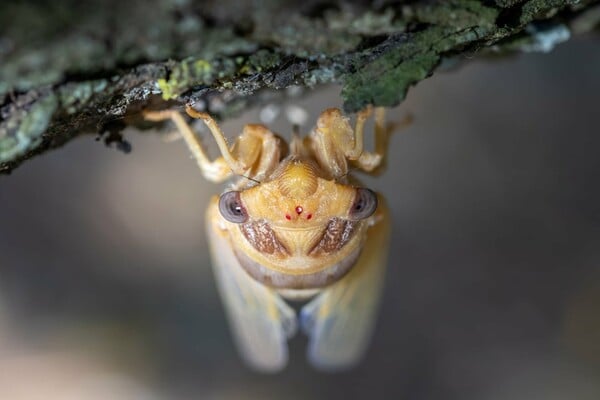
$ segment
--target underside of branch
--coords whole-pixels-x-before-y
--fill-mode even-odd
[[[380,1],[372,2],[328,1],[267,1],[263,2],[156,0],[78,2],[70,0],[51,2],[4,2],[0,7],[0,173],[8,173],[26,159],[61,145],[82,133],[116,132],[128,125],[143,126],[138,111],[148,107],[159,109],[190,103],[220,118],[225,118],[274,96],[286,96],[285,88],[293,86],[314,87],[335,82],[342,85],[341,95],[346,112],[354,112],[367,105],[394,106],[403,100],[409,87],[428,77],[441,65],[472,58],[474,54],[483,55],[504,54],[521,51],[548,51],[571,36],[596,29],[600,20],[600,1],[554,0],[520,0]]]

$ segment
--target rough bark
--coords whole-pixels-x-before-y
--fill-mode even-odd
[[[514,0],[386,1],[364,2],[306,0],[300,5],[294,1],[238,1],[226,0],[197,2],[181,0],[92,1],[57,0],[53,2],[4,2],[0,7],[0,173],[8,173],[26,159],[63,144],[79,134],[111,132],[108,141],[118,137],[118,131],[128,125],[144,126],[138,111],[144,107],[165,108],[191,102],[223,119],[269,97],[286,95],[284,88],[296,85],[312,87],[330,83],[341,83],[345,111],[354,112],[369,104],[392,107],[402,101],[409,87],[426,78],[440,65],[471,58],[476,54],[503,54],[519,51],[545,51],[577,34],[595,29],[600,21],[600,2],[596,0]]]

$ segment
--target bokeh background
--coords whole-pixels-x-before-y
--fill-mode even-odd
[[[134,150],[126,155],[87,136],[26,163],[0,182],[0,399],[367,399],[600,399],[600,187],[600,48],[597,37],[582,37],[563,45],[548,54],[530,54],[498,60],[473,59],[459,68],[438,74],[412,89],[401,107],[390,112],[388,118],[398,120],[409,111],[415,115],[414,125],[393,137],[387,174],[364,181],[387,197],[393,212],[394,231],[383,303],[372,347],[363,363],[349,373],[325,374],[314,371],[304,359],[305,338],[292,339],[290,363],[286,371],[270,377],[247,370],[235,352],[211,273],[204,229],[204,213],[210,197],[222,188],[203,179],[181,141],[166,143],[158,133],[127,131]],[[305,108],[312,122],[323,108],[340,105],[337,86],[292,99],[288,104]],[[222,125],[233,138],[245,123],[259,121],[259,109]],[[291,128],[283,114],[271,125],[285,136]]]

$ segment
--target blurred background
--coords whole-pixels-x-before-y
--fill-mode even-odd
[[[247,370],[235,352],[210,270],[203,218],[210,197],[223,189],[204,180],[181,140],[169,144],[157,133],[127,131],[126,136],[134,150],[126,155],[86,136],[24,164],[11,175],[0,179],[0,399],[333,399],[340,398],[457,399],[600,399],[600,133],[598,129],[600,81],[600,50],[597,37],[581,37],[562,45],[549,54],[530,54],[499,60],[470,60],[461,68],[437,74],[411,90],[403,106],[388,113],[390,120],[400,120],[408,111],[415,115],[415,123],[392,139],[388,170],[382,177],[363,180],[388,198],[395,221],[383,304],[372,345],[364,362],[352,371],[335,374],[316,373],[304,360],[305,338],[293,338],[288,369],[272,377]],[[309,116],[305,132],[323,108],[341,105],[338,87],[303,94],[288,104],[305,108]],[[259,121],[259,109],[221,126],[233,138],[246,123]],[[271,126],[289,137],[290,124],[282,114]]]

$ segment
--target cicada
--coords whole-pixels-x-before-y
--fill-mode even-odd
[[[171,119],[177,127],[206,179],[217,183],[234,178],[230,186],[219,196],[212,198],[206,216],[213,269],[235,342],[243,359],[253,368],[265,372],[279,371],[288,363],[288,340],[300,329],[309,336],[308,359],[317,369],[338,370],[354,366],[364,354],[372,333],[381,292],[389,244],[390,218],[384,198],[364,186],[350,174],[353,169],[373,174],[382,167],[390,128],[384,124],[384,108],[368,108],[358,113],[354,127],[340,110],[332,108],[324,111],[309,134],[303,137],[295,133],[288,143],[263,125],[247,124],[240,135],[230,147],[221,129],[210,115],[186,106],[187,115],[204,121],[214,138],[222,156],[211,160],[201,142],[181,114],[172,110],[145,112],[145,118],[155,121]],[[363,150],[363,134],[366,120],[374,114],[374,151]],[[291,302],[305,302],[298,314]]]

